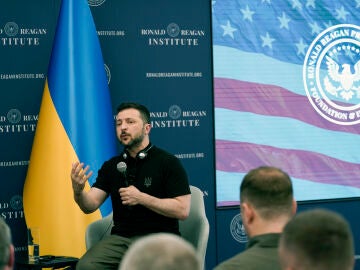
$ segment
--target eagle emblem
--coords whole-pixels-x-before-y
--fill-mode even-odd
[[[348,102],[353,96],[356,92],[359,99],[360,95],[360,88],[359,84],[360,78],[360,60],[353,65],[346,63],[340,65],[334,60],[330,57],[326,55],[326,63],[328,71],[329,76],[325,76],[324,81],[324,85],[327,92],[337,97],[340,96]]]

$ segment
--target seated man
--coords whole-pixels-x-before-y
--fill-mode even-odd
[[[288,174],[277,168],[271,167],[260,167],[250,171],[244,178],[240,187],[240,205],[242,221],[247,234],[250,237],[246,250],[240,253],[217,266],[215,270],[244,270],[248,269],[257,270],[273,270],[280,269],[280,265],[278,257],[278,241],[283,228],[288,221],[292,218],[296,211],[296,203],[293,197],[293,189],[291,180]]]
[[[71,178],[75,201],[84,213],[91,213],[97,210],[109,196],[112,202],[114,227],[112,227],[110,236],[105,237],[85,253],[80,259],[76,266],[76,270],[117,270],[123,256],[133,241],[148,234],[164,232],[180,235],[179,226],[179,221],[187,218],[190,210],[191,194],[187,174],[179,159],[173,155],[151,143],[150,139],[151,123],[149,110],[143,105],[135,103],[121,103],[117,110],[116,121],[116,134],[119,141],[124,147],[124,151],[104,162],[97,174],[96,180],[89,190],[85,190],[85,185],[93,173],[89,166],[78,161],[73,164],[71,172]]]
[[[317,209],[310,210],[300,213],[291,220],[285,227],[282,235],[280,239],[279,250],[280,261],[283,270],[305,270],[309,269],[314,270],[349,270],[354,268],[354,250],[352,233],[348,223],[343,217],[336,213],[328,210]]]

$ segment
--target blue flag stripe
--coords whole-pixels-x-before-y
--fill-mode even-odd
[[[75,5],[68,1],[62,3],[63,12],[59,16],[57,28],[58,33],[55,37],[51,61],[49,65],[48,77],[49,89],[57,112],[74,148],[81,162],[88,164],[95,173],[90,180],[90,184],[94,183],[96,173],[104,161],[116,154],[115,131],[112,108],[103,59],[101,49],[93,19],[87,1],[83,0],[76,0],[85,2],[85,4]],[[102,214],[107,215],[112,209],[109,201],[101,207]]]

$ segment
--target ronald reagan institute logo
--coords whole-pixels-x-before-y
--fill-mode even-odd
[[[242,243],[247,243],[248,241],[248,237],[243,224],[241,214],[238,214],[233,217],[233,218],[230,225],[230,232],[232,236],[237,242]]]
[[[91,6],[99,6],[103,4],[106,0],[88,0],[88,4]]]
[[[303,69],[303,78],[306,94],[312,106],[322,117],[331,122],[340,125],[354,125],[360,123],[360,27],[352,24],[340,24],[328,28],[317,36],[308,49],[305,59]]]

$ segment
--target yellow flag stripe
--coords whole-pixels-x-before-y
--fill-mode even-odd
[[[40,227],[40,255],[49,254],[56,255],[80,257],[85,251],[85,232],[87,225],[91,222],[101,218],[101,213],[98,211],[89,215],[85,215],[74,201],[70,175],[72,163],[79,160],[73,148],[56,111],[46,82],[39,116],[39,120],[36,131],[27,176],[25,181],[23,198],[24,202],[24,209],[26,222],[28,227],[35,226]],[[87,184],[86,189],[91,188]]]

